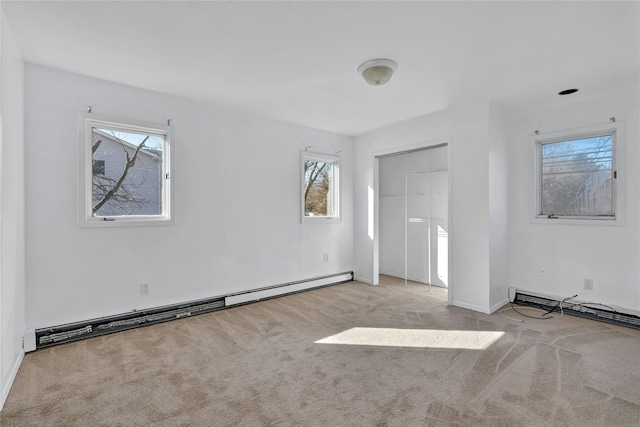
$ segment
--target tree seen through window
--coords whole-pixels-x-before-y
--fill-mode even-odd
[[[106,128],[92,128],[92,167],[93,171],[92,184],[92,216],[157,215],[162,214],[162,168],[164,140],[161,136],[120,131]]]
[[[613,135],[607,135],[576,139],[541,144],[541,197],[540,214],[555,216],[615,216],[613,189]]]
[[[332,207],[331,204],[331,195],[333,176],[333,164],[325,162],[306,160],[304,164],[305,166],[305,172],[304,176],[305,182],[304,188],[305,216],[331,216]]]

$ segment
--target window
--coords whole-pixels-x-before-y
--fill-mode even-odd
[[[99,175],[104,176],[105,174],[105,160],[97,160],[94,158],[92,162],[92,172],[94,176]]]
[[[313,153],[303,152],[302,155],[303,174],[302,185],[302,222],[338,222],[340,218],[339,202],[340,198],[339,176],[340,162],[338,157],[322,155]]]
[[[170,158],[171,128],[167,126],[134,124],[130,122],[105,120],[99,119],[92,114],[85,117],[82,141],[81,190],[81,225],[87,226],[118,225],[137,225],[171,223]]]
[[[590,131],[571,134],[567,133],[536,137],[536,164],[537,196],[536,217],[545,220],[616,220],[619,209],[617,197],[617,187],[618,173],[616,165],[617,139],[618,135],[616,123],[607,126],[595,128]]]

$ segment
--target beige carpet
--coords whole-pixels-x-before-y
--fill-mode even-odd
[[[388,284],[375,287],[353,282],[176,321],[58,346],[27,354],[0,418],[1,426],[461,426],[640,426],[640,331],[570,316],[557,319],[516,322],[495,314],[490,316],[446,306],[446,291],[412,283],[407,288],[386,277]]]

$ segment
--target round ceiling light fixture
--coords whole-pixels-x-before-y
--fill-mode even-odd
[[[371,85],[377,86],[386,84],[392,76],[393,72],[397,70],[397,65],[394,61],[387,59],[374,59],[361,64],[358,68],[358,72],[362,75],[366,82]]]

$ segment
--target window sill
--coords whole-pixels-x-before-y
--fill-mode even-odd
[[[87,218],[80,221],[79,228],[102,228],[125,227],[156,226],[171,226],[175,225],[175,220],[167,217],[154,217],[144,216],[146,217],[134,218],[112,218],[104,219],[105,217],[99,218]]]
[[[302,222],[304,224],[314,224],[335,223],[341,223],[341,218],[335,217],[303,217]]]
[[[549,218],[546,216],[539,216],[541,217],[536,217],[530,220],[531,224],[560,225],[587,225],[592,226],[596,225],[601,226],[622,226],[624,223],[621,218],[577,219],[579,218],[565,218],[559,217]]]

